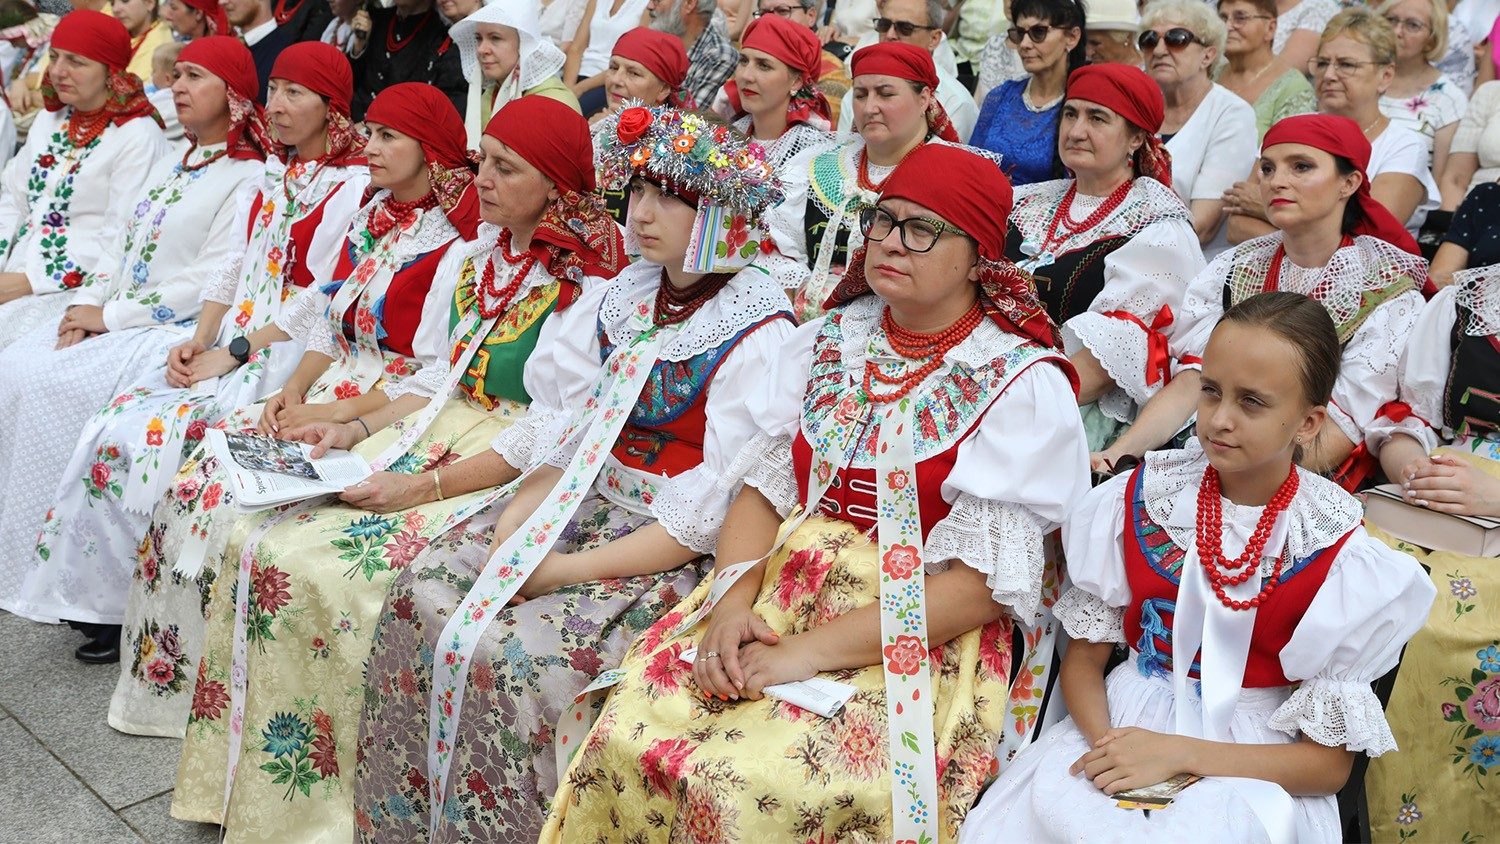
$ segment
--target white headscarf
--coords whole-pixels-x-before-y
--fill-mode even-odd
[[[460,52],[463,73],[468,85],[465,120],[470,148],[477,146],[482,127],[480,123],[480,96],[484,82],[477,57],[477,24],[493,24],[511,27],[519,33],[519,47],[516,67],[507,79],[502,81],[496,92],[492,112],[496,112],[505,104],[548,78],[558,76],[566,57],[554,43],[538,34],[536,28],[541,15],[540,3],[535,0],[489,0],[481,9],[456,23],[449,29],[449,36]]]

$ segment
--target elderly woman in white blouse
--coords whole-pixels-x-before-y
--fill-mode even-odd
[[[1468,96],[1456,82],[1438,69],[1433,63],[1445,57],[1448,41],[1448,13],[1444,0],[1385,0],[1376,10],[1393,28],[1396,40],[1395,76],[1379,101],[1380,111],[1394,123],[1416,132],[1425,138],[1430,150],[1429,165],[1434,179],[1441,183],[1452,141],[1468,105]]]
[[[1160,133],[1172,160],[1171,186],[1189,207],[1194,229],[1209,258],[1225,245],[1213,246],[1224,218],[1224,191],[1248,176],[1256,156],[1257,129],[1254,109],[1237,95],[1213,82],[1210,74],[1220,66],[1227,31],[1212,7],[1198,0],[1157,0],[1146,8],[1138,41],[1149,74],[1156,80],[1165,98],[1166,110]]]

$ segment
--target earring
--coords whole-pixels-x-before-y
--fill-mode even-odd
[[[1302,436],[1298,435],[1294,437],[1294,444],[1298,445],[1298,446],[1302,445]]]

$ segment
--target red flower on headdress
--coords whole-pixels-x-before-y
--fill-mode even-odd
[[[648,108],[638,106],[626,109],[620,115],[617,128],[617,136],[622,143],[631,144],[643,137],[653,122],[653,117]]]

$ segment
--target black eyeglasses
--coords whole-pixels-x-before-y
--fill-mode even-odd
[[[1190,30],[1182,27],[1174,27],[1162,34],[1154,30],[1145,30],[1138,35],[1137,43],[1142,52],[1148,52],[1154,49],[1160,42],[1164,41],[1169,51],[1178,51],[1190,44],[1208,45]]]
[[[914,217],[898,220],[882,208],[865,208],[860,214],[861,233],[867,241],[882,242],[896,229],[900,229],[900,241],[907,250],[914,253],[926,253],[932,249],[942,234],[949,232],[962,235],[962,231],[952,224],[925,217]]]
[[[1045,40],[1053,29],[1061,29],[1059,27],[1043,24],[1037,24],[1024,28],[1013,26],[1006,31],[1007,39],[1015,45],[1020,45],[1028,36],[1034,44],[1039,44]]]
[[[877,32],[883,34],[888,32],[894,27],[898,34],[904,37],[912,36],[917,30],[934,30],[940,28],[936,26],[922,25],[907,21],[901,21],[883,17],[878,17],[873,20],[874,27]]]
[[[754,13],[754,17],[758,18],[768,15],[773,15],[786,18],[795,12],[811,8],[807,5],[783,5],[763,9],[759,9]]]

